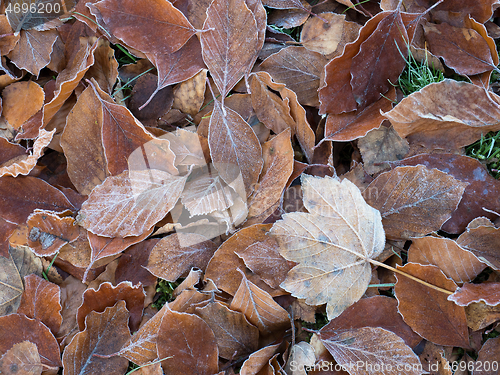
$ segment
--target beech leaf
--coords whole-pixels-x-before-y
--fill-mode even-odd
[[[302,175],[302,188],[304,196],[304,205],[309,213],[295,212],[283,215],[283,219],[274,224],[271,233],[276,236],[281,248],[280,253],[285,259],[300,263],[289,271],[286,279],[280,286],[296,297],[305,299],[306,304],[315,305],[327,304],[328,319],[333,319],[363,295],[371,278],[370,258],[374,258],[382,252],[385,244],[385,236],[380,213],[365,202],[358,188],[346,179],[341,182],[330,177],[319,178],[307,175]]]

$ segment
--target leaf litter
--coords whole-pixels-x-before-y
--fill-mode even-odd
[[[500,258],[498,194],[500,187],[483,162],[464,156],[467,146],[500,129],[497,41],[500,37],[495,1],[375,1],[354,3],[344,0],[319,2],[262,0],[152,1],[145,3],[122,0],[29,2],[14,0],[2,4],[0,19],[0,125],[0,372],[6,372],[84,374],[124,374],[141,365],[137,371],[159,374],[295,374],[316,373],[325,363],[338,374],[434,374],[438,365],[445,373],[467,362],[475,375],[486,362],[493,374],[498,368]],[[415,77],[411,94],[401,84],[419,71],[405,68],[411,63],[423,65],[437,78]],[[425,345],[425,351],[447,347],[437,355],[417,355]]]

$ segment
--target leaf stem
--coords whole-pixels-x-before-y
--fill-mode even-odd
[[[367,259],[369,262],[373,264],[390,270],[407,277],[414,281],[433,289],[450,295],[454,293],[454,292],[448,290],[434,285],[427,282],[404,272],[386,264],[372,259]]]

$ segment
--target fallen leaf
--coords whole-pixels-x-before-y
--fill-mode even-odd
[[[24,290],[23,279],[24,277],[33,273],[39,275],[42,273],[42,265],[40,259],[34,256],[28,247],[22,246],[9,248],[8,257],[0,256],[0,315],[8,315],[16,312],[20,304],[22,294]]]
[[[424,235],[440,229],[443,223],[447,221],[459,203],[467,184],[454,178],[447,174],[436,169],[429,169],[422,165],[412,167],[398,167],[390,171],[381,174],[363,191],[363,196],[370,205],[380,211],[387,237],[393,239],[407,239]]]
[[[89,86],[82,93],[67,118],[65,127],[61,137],[60,143],[67,161],[67,170],[70,180],[80,193],[87,195],[91,192],[93,188],[101,184],[109,174],[102,138],[102,133],[103,113],[100,98],[97,97],[93,88]],[[80,168],[84,164],[87,168]]]
[[[74,226],[74,219],[69,216],[62,217],[53,211],[36,209],[28,218],[27,223],[29,232],[28,237],[28,244],[33,252],[39,256],[49,256],[58,252],[63,246],[76,240],[80,233],[77,227]]]
[[[327,55],[334,53],[337,49],[342,39],[346,22],[345,20],[346,16],[344,14],[340,14],[329,12],[325,12],[320,14],[322,18],[328,21],[328,24],[316,17],[309,18],[303,26],[300,35],[300,41],[303,46],[310,50]]]
[[[208,262],[213,255],[216,249],[216,244],[203,236],[193,233],[186,233],[178,232],[163,238],[155,245],[151,251],[146,268],[150,272],[157,277],[169,281],[174,282],[185,273],[193,267],[197,267],[201,269],[205,269]]]
[[[221,178],[230,186],[242,197],[246,198],[251,194],[257,181],[263,165],[261,146],[251,126],[236,112],[215,100],[215,106],[210,119],[208,142],[210,149],[210,154],[214,166],[217,170]]]
[[[260,374],[260,371],[270,366],[270,360],[276,351],[279,346],[279,344],[272,345],[266,346],[251,354],[247,360],[243,364],[240,370],[240,375],[255,375]],[[267,375],[267,372],[263,373]]]
[[[116,354],[126,358],[130,361],[141,366],[146,364],[154,360],[158,357],[157,352],[157,339],[164,314],[169,308],[168,304],[165,304],[153,317],[140,327],[140,329],[124,343],[120,349]]]
[[[296,93],[298,101],[303,105],[318,106],[319,102],[317,90],[318,90],[323,73],[324,66],[327,64],[328,60],[319,53],[308,50],[304,47],[292,46],[282,49],[278,52],[268,57],[259,65],[259,69],[268,72],[276,82],[285,84],[288,88]]]
[[[102,20],[102,26],[112,35],[125,42],[129,46],[143,52],[150,53],[172,53],[178,50],[194,35],[196,31],[183,14],[169,2],[158,0],[149,1],[148,6],[142,6],[138,3],[130,0],[103,0],[94,4],[90,9],[93,15],[97,15],[96,8],[99,13],[98,22]]]
[[[48,282],[35,274],[31,274],[24,277],[25,283],[25,289],[21,298],[21,302],[17,312],[26,315],[28,318],[35,319],[43,323],[55,334],[58,332],[62,322],[60,298],[60,290],[58,285]]]
[[[366,136],[368,132],[379,129],[384,119],[380,111],[385,110],[391,110],[392,106],[392,102],[396,97],[396,90],[392,89],[381,98],[360,111],[355,111],[339,114],[329,114],[326,121],[325,128],[325,140],[345,142],[357,139]]]
[[[486,268],[486,265],[480,262],[476,256],[472,253],[462,248],[453,240],[447,238],[427,236],[429,237],[417,238],[412,239],[412,244],[408,252],[408,262],[418,263],[424,265],[434,265],[440,268],[443,273],[457,283],[470,282]]]
[[[83,38],[79,40],[80,43],[77,51],[68,63],[65,69],[59,73],[56,79],[56,85],[52,99],[44,105],[44,115],[43,122],[46,126],[63,105],[83,78],[90,66],[94,64],[94,52],[100,43],[93,39]]]
[[[183,189],[187,176],[173,176],[166,172],[152,169],[143,171],[124,172],[116,176],[110,176],[100,185],[95,188],[89,196],[88,200],[84,202],[77,218],[77,222],[91,232],[98,235],[108,237],[115,237],[138,236],[147,231],[167,214],[177,201]]]
[[[49,329],[41,322],[37,320],[31,319],[22,314],[12,314],[0,317],[0,335],[3,339],[0,343],[0,355],[3,355],[16,344],[26,341],[30,341],[36,345],[41,359],[41,364],[51,367],[61,367],[62,363],[60,357],[60,353],[59,346],[55,338]]]
[[[479,351],[477,359],[475,363],[476,366],[473,368],[472,375],[495,375],[495,373],[498,373],[498,359],[500,355],[500,337],[492,338],[487,340]]]
[[[402,73],[406,63],[408,40],[408,36],[399,11],[390,12],[378,23],[377,27],[372,34],[361,43],[358,53],[352,58],[351,79],[352,93],[359,109],[362,109],[379,100],[383,94],[389,91],[392,87],[392,82],[396,82],[398,77]]]
[[[466,306],[472,303],[484,302],[486,304],[490,306],[495,306],[500,304],[500,283],[489,282],[479,284],[465,283],[461,287],[457,288],[452,295],[448,296],[448,300],[454,302],[460,306]]]
[[[389,163],[385,163],[388,161],[393,161],[402,159],[407,154],[409,150],[408,142],[400,137],[399,136],[392,126],[390,127],[382,126],[378,129],[371,130],[365,137],[358,140],[358,147],[363,158],[363,166],[366,172],[370,174],[374,174],[383,171],[389,167]]]
[[[19,175],[28,175],[36,165],[38,161],[43,155],[43,151],[50,143],[52,141],[55,129],[49,132],[41,128],[37,137],[33,145],[33,151],[28,154],[26,148],[24,155],[20,155],[16,158],[11,159],[7,164],[0,167],[0,176],[9,176],[16,177]]]
[[[291,133],[289,129],[287,129],[262,145],[262,150],[264,162],[260,178],[257,186],[250,198],[248,203],[249,207],[249,218],[256,217],[263,214],[277,203],[280,199],[286,186],[288,180],[293,171],[293,158],[294,154],[290,139]]]
[[[20,34],[20,38],[17,44],[12,51],[8,55],[12,62],[20,69],[25,69],[37,77],[42,69],[50,63],[50,56],[57,38],[58,38],[58,34],[56,30],[39,31],[35,30],[21,30]]]
[[[353,58],[358,55],[361,46],[375,31],[380,23],[391,14],[390,18],[385,23],[385,28],[390,27],[393,22],[400,23],[396,12],[381,12],[373,17],[361,28],[358,38],[353,42],[346,45],[342,54],[329,62],[325,67],[325,76],[324,83],[320,88],[318,92],[320,103],[320,114],[324,114],[328,113],[339,114],[356,110],[358,106],[353,93],[353,88],[351,85],[351,71],[353,64]],[[388,68],[384,69],[385,74],[381,74],[380,77],[385,76]],[[392,46],[388,47],[391,49],[396,46],[391,41]],[[388,54],[387,58],[391,58],[392,55]],[[374,43],[378,48],[378,42]],[[358,90],[363,88],[360,85]],[[370,68],[367,72],[372,72]],[[373,39],[378,38],[375,35]],[[394,74],[393,70],[390,74]],[[406,52],[406,49],[401,50]],[[380,98],[376,97],[377,101]],[[369,50],[365,53],[371,52]]]
[[[205,67],[202,57],[200,41],[193,36],[186,44],[176,51],[172,53],[164,52],[161,53],[147,54],[147,56],[157,68],[158,72],[158,79],[157,87],[148,100],[142,104],[141,108],[147,105],[160,90],[170,85],[185,81],[193,77]]]
[[[201,308],[196,308],[196,314],[201,317],[212,330],[215,335],[219,352],[219,356],[225,359],[229,359],[252,353],[258,349],[258,339],[259,333],[258,329],[247,321],[244,314],[231,310],[224,305],[218,302],[212,302]]]
[[[493,306],[489,306],[482,302],[478,303],[472,303],[465,307],[465,309],[467,320],[467,326],[473,331],[479,331],[500,320],[500,306],[497,305]]]
[[[162,366],[165,373],[174,375],[177,374],[181,375],[188,374],[211,375],[218,372],[218,351],[216,338],[210,327],[201,318],[196,315],[173,311],[168,308],[165,312],[161,323],[157,340],[157,346],[158,356],[160,359],[169,358],[162,361]]]
[[[347,330],[366,327],[381,328],[392,332],[404,340],[407,345],[412,349],[423,339],[414,332],[403,320],[397,309],[397,300],[383,296],[374,296],[369,298],[363,298],[348,308],[339,316],[331,321],[326,325],[321,328],[321,333],[334,335],[338,331]]]
[[[258,28],[255,17],[243,0],[214,0],[207,10],[207,17],[203,26],[204,31],[200,36],[203,59],[222,97],[222,105],[224,105],[224,99],[230,91],[251,69],[259,50]]]
[[[473,253],[478,259],[494,269],[500,269],[500,253],[498,244],[500,240],[500,229],[496,228],[489,220],[483,217],[472,220],[467,227],[465,232],[461,234],[456,243],[463,248]]]
[[[500,202],[494,198],[500,194],[500,182],[487,173],[486,169],[478,160],[467,156],[444,153],[437,154],[422,154],[404,159],[399,162],[389,163],[392,165],[416,165],[420,164],[424,165],[428,168],[435,168],[440,170],[449,174],[458,180],[468,183],[458,207],[452,214],[451,218],[443,224],[442,229],[447,232],[455,234],[462,233],[470,222],[477,217],[486,216],[492,220],[496,218],[495,214],[483,210],[484,207],[495,212],[500,212]]]
[[[447,294],[416,282],[406,276],[397,276],[397,282],[395,286],[395,294],[398,301],[398,309],[404,320],[416,333],[435,344],[447,346],[457,346],[465,348],[469,348],[469,337],[466,320],[465,309],[447,300]],[[396,266],[400,270],[438,287],[454,292],[457,287],[454,282],[446,277],[438,267],[431,265],[422,265],[415,263],[408,263],[403,267]],[[419,306],[418,310],[414,306]]]
[[[205,271],[205,278],[210,279],[215,283],[218,288],[232,295],[235,294],[241,282],[242,276],[237,269],[245,270],[245,264],[236,253],[245,249],[252,244],[266,240],[268,232],[272,225],[267,224],[257,224],[246,228],[241,229],[228,239],[219,247],[210,260]],[[249,276],[249,272],[245,275],[260,287],[264,289],[262,285],[257,283],[254,277]]]
[[[43,368],[38,350],[35,344],[29,341],[24,341],[16,344],[3,355],[0,360],[0,371],[2,374],[9,375],[21,374],[26,375],[41,375]]]
[[[286,279],[280,286],[296,297],[305,299],[306,304],[315,305],[327,304],[327,313],[330,321],[363,296],[371,278],[370,258],[374,258],[384,250],[385,238],[380,213],[365,202],[358,188],[348,180],[339,181],[329,177],[322,178],[302,175],[302,188],[304,196],[304,205],[308,213],[296,212],[283,215],[283,219],[274,224],[271,232],[277,239],[280,246],[280,254],[288,260],[300,263],[289,271]],[[342,237],[337,233],[343,233]]]
[[[256,274],[271,287],[277,289],[285,279],[287,274],[291,267],[287,261],[279,254],[279,246],[275,238],[270,236],[262,241],[254,243],[245,248],[235,252],[235,254],[243,260],[245,264],[252,272]]]
[[[44,91],[36,82],[15,82],[5,88],[2,92],[2,113],[6,119],[15,129],[19,129],[24,123],[41,109],[44,102]]]
[[[282,329],[290,324],[290,319],[288,313],[280,305],[276,303],[268,293],[258,287],[247,279],[242,272],[242,279],[240,285],[231,302],[230,307],[232,310],[239,311],[245,314],[249,322],[256,326],[262,334],[267,334]]]
[[[315,357],[314,349],[308,342],[302,341],[291,347],[290,353],[286,364],[284,369],[285,373],[289,373],[293,375],[307,375],[305,368],[308,367],[312,367],[315,363],[316,358]]]
[[[95,355],[107,355],[116,353],[125,342],[130,338],[130,334],[127,323],[128,317],[128,312],[123,301],[119,301],[112,307],[108,307],[102,312],[91,311],[85,320],[85,329],[75,335],[69,344],[64,350],[62,358],[65,374],[71,375],[76,374],[93,374],[101,372],[108,374],[123,374],[126,370],[129,362],[124,358],[118,357],[102,358]]]
[[[432,54],[443,59],[446,65],[462,75],[475,75],[495,69],[496,65],[492,57],[488,43],[477,31],[472,28],[461,28],[455,27],[447,23],[434,24],[430,23],[423,24],[426,40],[429,45],[429,49]]]
[[[83,294],[83,301],[77,312],[77,320],[80,331],[84,331],[85,327],[85,320],[92,312],[101,313],[105,311],[105,309],[113,307],[116,303],[123,300],[126,303],[127,317],[130,313],[130,320],[129,324],[132,332],[137,330],[141,320],[144,304],[144,291],[141,283],[135,286],[128,282],[122,282],[115,286],[108,282],[102,283],[97,290],[89,287]]]
[[[404,373],[410,375],[419,375],[423,373],[419,368],[420,362],[418,358],[402,339],[395,334],[382,328],[376,327],[366,327],[332,332],[323,332],[321,329],[319,335],[321,341],[325,346],[339,365],[343,366],[350,374],[359,375],[364,374],[371,375],[380,374],[383,368],[383,375],[395,375],[401,373],[399,369],[404,369]]]
[[[471,144],[483,134],[492,131],[500,130],[500,110],[499,99],[492,100],[495,94],[487,92],[478,86],[464,82],[459,82],[446,78],[443,82],[430,84],[405,98],[390,111],[382,114],[390,121],[394,128],[402,138],[407,138],[410,143],[420,144],[430,148],[439,148],[447,150],[453,150]],[[449,138],[450,131],[455,135]]]

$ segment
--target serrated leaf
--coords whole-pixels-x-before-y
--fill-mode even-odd
[[[288,272],[288,276],[280,286],[296,297],[305,299],[307,304],[316,305],[327,303],[328,318],[333,319],[349,306],[361,298],[365,291],[371,278],[371,268],[369,260],[382,252],[385,242],[385,236],[380,213],[365,202],[358,188],[345,178],[342,182],[329,177],[322,178],[302,175],[302,187],[304,195],[304,204],[309,213],[296,212],[283,215],[283,219],[274,224],[271,233],[276,236],[281,247],[280,253],[285,259],[300,263]]]

